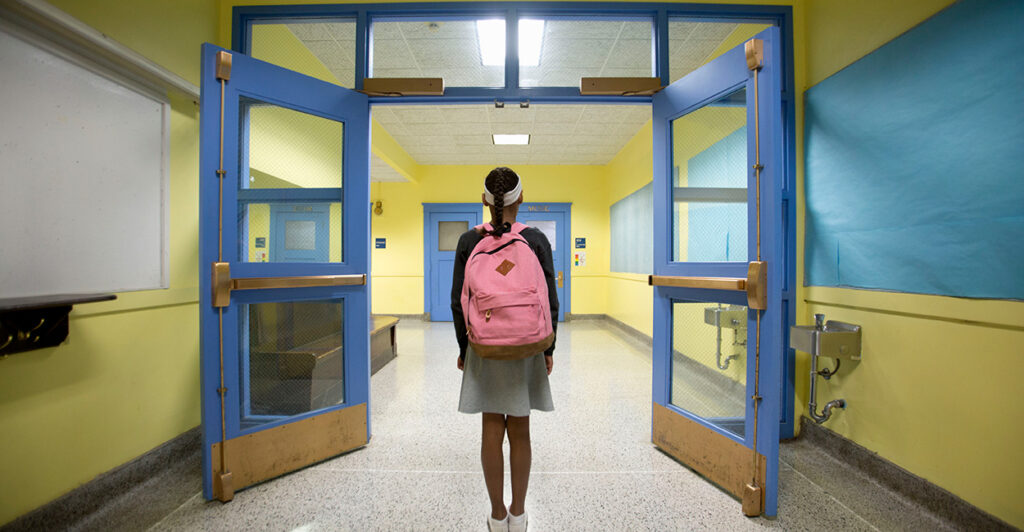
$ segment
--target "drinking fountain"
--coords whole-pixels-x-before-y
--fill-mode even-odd
[[[819,375],[828,380],[838,371],[842,359],[861,360],[861,326],[834,320],[825,321],[824,314],[815,314],[815,326],[792,326],[790,330],[790,347],[811,354],[809,414],[816,423],[821,424],[830,418],[833,408],[846,408],[845,399],[836,399],[826,403],[821,414],[817,413],[816,394],[816,379]],[[818,370],[818,356],[823,356],[836,359],[836,368]]]
[[[728,370],[731,360],[740,356],[739,354],[733,354],[726,357],[723,364],[722,359],[722,328],[730,328],[734,330],[733,346],[745,346],[747,335],[747,311],[745,307],[734,305],[724,306],[718,303],[717,307],[706,307],[704,314],[705,323],[717,327],[716,350],[716,365],[721,370]]]

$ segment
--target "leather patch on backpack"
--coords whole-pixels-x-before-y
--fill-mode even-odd
[[[515,264],[508,260],[504,260],[496,269],[497,272],[504,276],[506,276],[515,266]]]

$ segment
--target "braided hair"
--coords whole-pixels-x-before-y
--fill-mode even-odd
[[[519,176],[514,171],[507,167],[497,167],[490,171],[485,180],[485,186],[493,195],[494,218],[492,231],[484,233],[497,238],[507,232],[511,231],[511,224],[505,223],[503,219],[504,195],[515,188],[519,180]]]

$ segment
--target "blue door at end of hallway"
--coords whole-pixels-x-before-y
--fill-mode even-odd
[[[548,239],[551,246],[559,309],[558,321],[563,322],[566,314],[570,313],[571,281],[570,269],[568,268],[570,252],[569,238],[570,230],[570,215],[571,203],[523,203],[517,216],[517,221],[542,231]]]
[[[429,314],[431,321],[452,321],[451,302],[451,292],[456,248],[460,235],[482,222],[482,209],[480,204],[466,204],[424,204],[425,235],[425,309]]]

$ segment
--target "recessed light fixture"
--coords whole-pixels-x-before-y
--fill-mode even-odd
[[[492,137],[494,145],[525,145],[529,144],[530,134],[493,134]]]
[[[504,19],[492,19],[488,20],[476,20],[479,49],[483,66],[503,66],[505,61],[505,44],[506,38],[505,27],[506,23]],[[539,66],[541,47],[543,37],[544,21],[536,19],[520,19],[519,24],[519,57],[521,66]]]

